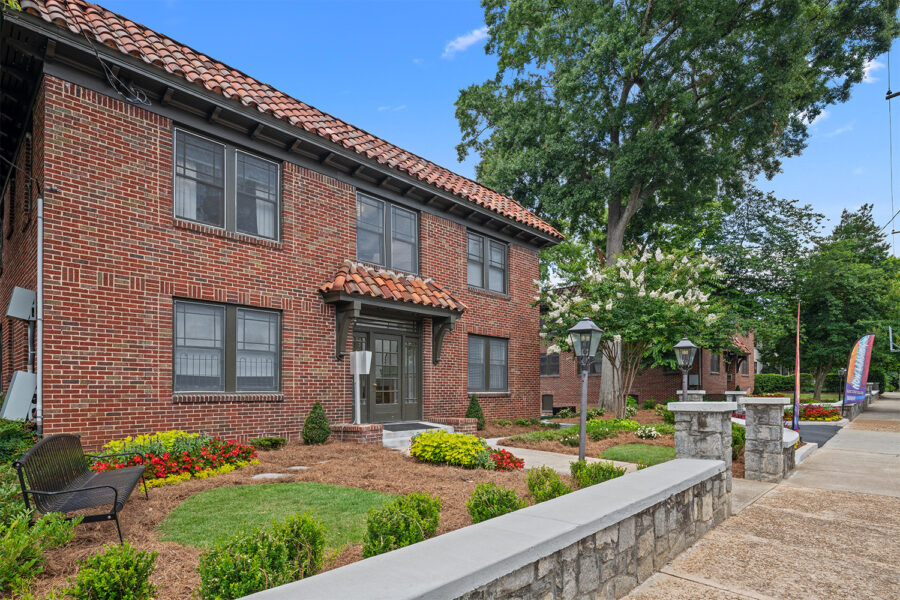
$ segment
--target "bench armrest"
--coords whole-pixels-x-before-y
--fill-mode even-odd
[[[109,489],[113,491],[114,495],[113,506],[115,507],[118,502],[118,491],[115,487],[108,485],[100,485],[98,486],[92,486],[70,490],[54,491],[45,491],[29,489],[25,490],[26,494],[50,496],[54,496],[66,494],[74,494],[89,491],[103,489]]]

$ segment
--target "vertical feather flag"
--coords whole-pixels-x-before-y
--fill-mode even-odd
[[[793,430],[799,432],[800,397],[800,302],[798,301],[796,332],[795,370],[795,379],[794,402],[792,426]]]

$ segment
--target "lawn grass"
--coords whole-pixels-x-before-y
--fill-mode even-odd
[[[207,490],[190,497],[175,508],[158,527],[163,540],[176,542],[183,545],[200,547],[208,545],[220,538],[236,534],[245,523],[249,528],[266,525],[273,520],[282,520],[289,515],[309,510],[326,528],[326,546],[337,550],[349,542],[361,543],[365,528],[366,516],[369,509],[380,507],[395,496],[375,491],[309,482],[288,483],[232,486]]]
[[[600,458],[611,460],[638,463],[642,463],[648,465],[655,465],[675,458],[675,451],[674,447],[643,444],[627,444],[615,446],[606,450],[601,454]]]
[[[821,402],[836,402],[840,400],[840,395],[836,392],[823,392],[821,395]],[[805,393],[801,392],[800,397],[801,403],[809,403],[813,402],[814,393]],[[788,391],[776,392],[777,395],[784,397],[793,398],[794,391],[790,390]]]

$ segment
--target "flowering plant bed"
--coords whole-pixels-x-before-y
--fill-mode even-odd
[[[828,408],[817,405],[800,406],[800,420],[809,421],[836,421],[841,419],[840,409],[834,408]],[[793,414],[793,408],[787,408],[784,413],[784,418],[791,418]]]
[[[257,464],[255,448],[232,441],[225,441],[214,437],[174,430],[119,440],[113,440],[104,446],[105,452],[128,452],[136,454],[126,456],[108,457],[108,460],[98,460],[91,466],[94,472],[103,472],[138,465],[144,465],[147,487],[155,487],[176,484],[192,478],[202,479],[231,472],[250,464]]]
[[[496,452],[492,452],[490,455],[491,460],[495,463],[497,470],[504,471],[514,471],[524,468],[524,460],[518,458],[506,450],[502,449]]]

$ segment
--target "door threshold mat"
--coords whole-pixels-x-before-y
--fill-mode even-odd
[[[384,424],[383,427],[384,431],[397,432],[428,429],[436,429],[439,427],[420,422],[406,422],[402,423],[392,423]]]

